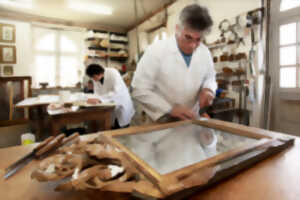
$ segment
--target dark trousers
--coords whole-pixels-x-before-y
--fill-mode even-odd
[[[113,126],[112,127],[113,130],[118,129],[125,128],[129,127],[129,124],[125,125],[126,126],[121,127],[117,119],[116,119]]]

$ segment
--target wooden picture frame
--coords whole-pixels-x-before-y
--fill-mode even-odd
[[[4,24],[0,23],[0,42],[5,43],[15,43],[16,37],[15,29],[15,25],[8,24]]]
[[[0,45],[0,64],[16,64],[16,48],[15,46],[5,45]]]
[[[101,139],[105,142],[115,147],[124,153],[127,160],[131,162],[132,166],[138,170],[148,181],[152,183],[153,187],[147,190],[142,194],[135,191],[134,195],[144,198],[163,199],[181,199],[194,193],[200,189],[206,187],[232,175],[290,146],[294,144],[294,138],[288,137],[284,135],[261,129],[217,120],[209,119],[210,120],[183,121],[165,124],[144,126],[105,132],[101,135]],[[190,124],[228,132],[230,134],[252,138],[258,140],[257,142],[236,148],[191,165],[182,168],[165,174],[161,174],[123,144],[117,140],[118,137],[136,135],[172,128],[188,125]]]
[[[11,65],[1,65],[0,68],[0,77],[2,77],[13,76],[14,74],[13,66]]]

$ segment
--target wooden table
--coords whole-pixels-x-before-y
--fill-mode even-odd
[[[78,111],[65,113],[50,115],[51,130],[51,134],[54,135],[58,135],[60,132],[60,128],[68,124],[75,124],[86,121],[92,121],[92,128],[93,132],[96,132],[100,130],[107,130],[111,129],[112,122],[111,121],[112,117],[112,113],[114,109],[114,106],[106,106],[102,107],[95,107],[80,109]]]
[[[60,133],[60,128],[65,125],[75,123],[79,123],[85,121],[93,121],[92,128],[93,132],[96,132],[100,130],[106,130],[110,129],[112,124],[111,121],[111,116],[114,109],[113,105],[109,106],[98,106],[81,109],[75,112],[63,113],[50,115],[51,133],[52,135],[56,135]],[[17,104],[16,103],[16,107],[21,109],[28,108],[37,109],[38,118],[33,120],[37,122],[37,137],[41,138],[42,133],[45,128],[45,117],[46,119],[45,113],[46,107],[51,103],[55,103],[59,101],[58,95],[44,95],[43,98],[34,97],[25,99]]]
[[[300,138],[297,138],[294,146],[259,163],[253,167],[238,174],[214,186],[200,192],[189,199],[191,200],[278,200],[298,200],[300,196],[300,191],[299,187],[300,181]],[[6,181],[1,178],[0,183],[0,195],[1,199],[10,200],[20,199],[25,200],[94,200],[98,199],[121,200],[131,199],[127,196],[109,193],[94,192],[80,192],[76,191],[66,192],[54,192],[55,183],[40,183],[35,180],[30,180],[30,175],[37,164],[37,161],[33,161],[12,177]],[[33,146],[22,146],[0,149],[0,176],[2,177],[7,166],[33,149]],[[83,138],[94,137],[97,135],[93,135],[83,136]]]

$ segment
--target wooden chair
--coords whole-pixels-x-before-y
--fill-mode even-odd
[[[28,123],[30,119],[30,111],[26,114],[25,110],[15,110],[15,103],[21,101],[27,97],[31,97],[32,95],[31,87],[32,79],[30,76],[17,76],[19,77],[13,76],[15,77],[0,77],[0,85],[1,105],[3,106],[1,110],[0,111],[0,127],[3,126],[9,126]]]

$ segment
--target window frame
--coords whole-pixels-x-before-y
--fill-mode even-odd
[[[272,0],[271,5],[271,21],[270,30],[271,28],[270,43],[271,48],[270,57],[270,66],[274,66],[274,70],[270,71],[273,78],[273,85],[275,89],[279,91],[280,98],[289,99],[300,99],[300,74],[299,76],[300,70],[300,60],[299,55],[296,54],[297,60],[296,65],[298,73],[297,74],[296,81],[299,84],[294,88],[284,88],[280,87],[280,68],[281,70],[280,61],[280,47],[281,49],[280,40],[280,26],[296,22],[299,23],[296,31],[300,32],[299,28],[300,24],[300,7],[292,8],[284,11],[280,11],[280,8],[282,0]],[[300,52],[300,36],[295,40],[299,42],[299,46],[297,46],[297,52]],[[287,65],[283,67],[288,67]],[[295,65],[290,65],[293,66]]]

